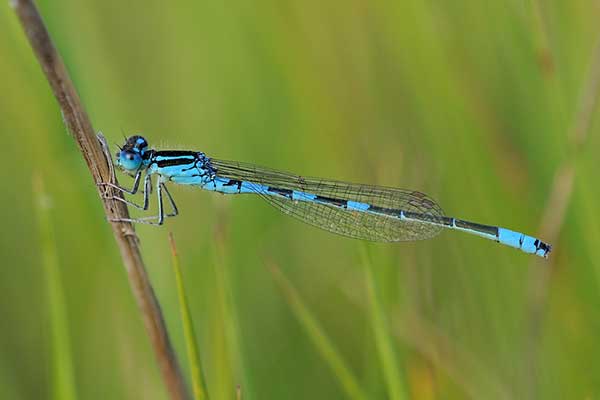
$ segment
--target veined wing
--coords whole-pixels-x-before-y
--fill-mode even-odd
[[[299,176],[276,170],[239,162],[210,159],[210,163],[217,177],[238,181],[252,183],[248,187],[267,201],[277,209],[302,221],[331,232],[350,237],[374,241],[387,242],[420,240],[432,237],[440,232],[443,211],[435,201],[421,192],[394,188],[350,183],[332,180]],[[316,200],[297,200],[285,195],[291,191],[319,196]],[[422,220],[401,220],[400,211],[419,214]]]

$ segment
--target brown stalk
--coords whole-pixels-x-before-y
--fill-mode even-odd
[[[95,134],[90,121],[60,56],[52,41],[50,36],[36,7],[32,0],[13,0],[11,3],[23,27],[24,31],[57,100],[66,126],[78,145],[95,183],[109,182],[111,178],[109,162],[106,158]],[[189,397],[176,355],[170,342],[163,316],[146,271],[139,246],[139,240],[131,224],[122,222],[111,222],[112,230],[126,268],[131,288],[139,307],[162,374],[171,399],[188,399]],[[109,220],[129,218],[128,208],[121,202],[104,198],[103,204],[106,215]],[[102,199],[105,192],[110,196],[122,196],[120,192],[98,187]]]

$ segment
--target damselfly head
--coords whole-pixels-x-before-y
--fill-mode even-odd
[[[126,141],[122,148],[116,153],[116,165],[127,172],[135,172],[141,167],[145,153],[148,147],[148,142],[141,136],[135,135],[126,139]]]
[[[143,155],[143,153],[148,149],[148,144],[145,138],[138,135],[134,135],[127,138],[122,150],[127,150],[131,151],[138,152]]]

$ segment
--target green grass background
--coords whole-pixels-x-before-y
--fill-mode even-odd
[[[336,0],[176,1],[42,1],[38,4],[97,130],[102,130],[111,143],[122,143],[123,134],[143,133],[155,148],[197,149],[219,158],[248,161],[301,174],[418,189],[435,197],[449,215],[539,234],[558,170],[567,162],[575,168],[574,186],[558,188],[558,198],[567,198],[567,208],[550,225],[559,231],[548,263],[484,240],[452,231],[419,243],[367,245],[323,232],[286,217],[256,198],[229,197],[183,188],[172,188],[182,214],[161,228],[138,226],[144,256],[173,340],[189,378],[167,232],[175,234],[210,399],[232,399],[238,384],[245,399],[347,399],[348,378],[369,399],[405,398],[426,399],[501,398],[600,399],[600,257],[600,209],[598,113],[593,112],[584,145],[577,151],[569,134],[579,119],[579,105],[592,84],[594,50],[600,38],[600,6],[591,0],[424,1],[420,0]],[[94,185],[10,6],[0,5],[0,130],[2,139],[0,217],[0,399],[58,398],[66,393],[84,399],[167,399],[167,395]],[[44,181],[47,221],[40,226],[33,183],[37,175]],[[60,270],[59,286],[48,284],[47,272]],[[338,370],[320,349],[334,347]],[[62,392],[55,387],[73,381],[73,387]],[[314,329],[327,336],[320,343]]]

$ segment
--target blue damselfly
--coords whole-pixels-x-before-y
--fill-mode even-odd
[[[307,223],[334,233],[360,239],[382,242],[411,241],[432,238],[444,228],[466,232],[510,246],[531,254],[546,257],[551,250],[551,245],[531,236],[500,227],[480,224],[445,216],[440,206],[428,196],[417,191],[299,176],[250,164],[209,158],[202,152],[183,150],[156,150],[149,148],[147,141],[141,136],[136,135],[128,138],[116,155],[116,165],[126,173],[134,177],[133,187],[129,189],[109,183],[103,183],[126,193],[133,194],[137,193],[144,174],[142,189],[144,197],[142,206],[117,196],[112,198],[144,210],[148,209],[153,176],[156,177],[156,191],[158,202],[158,216],[122,220],[132,222],[159,225],[163,224],[165,217],[177,216],[178,210],[166,184],[171,182],[183,185],[192,185],[206,190],[228,194],[251,194],[260,196],[276,208]],[[164,213],[163,194],[172,208],[169,213]]]

